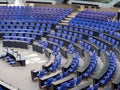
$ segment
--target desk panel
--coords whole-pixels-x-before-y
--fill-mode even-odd
[[[112,49],[112,44],[105,40],[98,37],[93,36],[94,39],[96,39],[101,42],[105,44],[106,46],[107,44],[107,49],[110,50]]]
[[[62,73],[62,70],[58,70],[49,74],[47,74],[41,78],[39,78],[39,86],[41,89],[44,84],[44,80],[45,81],[50,78],[53,77],[55,77],[61,73]]]
[[[103,63],[104,63],[104,67],[103,65],[101,72],[93,77],[94,79],[94,83],[97,83],[99,80],[103,78],[108,69],[109,65],[109,60],[108,62],[109,59],[106,52],[101,52],[100,55],[100,57]]]
[[[83,40],[81,41],[85,42],[91,46],[91,51],[97,50],[96,51],[99,57],[100,55],[100,48],[92,43],[90,43],[90,42],[86,40]]]
[[[83,59],[84,61],[84,65],[77,70],[77,72],[78,76],[82,75],[87,69],[89,66],[91,57],[90,59],[90,53],[86,51],[85,50]]]
[[[68,75],[67,77],[61,79],[54,82],[52,82],[52,89],[50,90],[56,90],[57,87],[61,84],[70,80],[71,80],[76,77],[76,74],[70,74],[72,75]]]
[[[13,40],[3,40],[3,47],[12,47],[19,48],[28,49],[28,45],[27,42],[23,41]]]
[[[33,44],[32,47],[33,47],[33,51],[36,51],[41,53],[42,55],[43,51],[43,46],[39,44]]]

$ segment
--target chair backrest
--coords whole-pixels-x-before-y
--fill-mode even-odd
[[[68,75],[68,71],[64,72],[63,73],[63,77],[66,77]]]
[[[62,84],[61,83],[61,87],[62,89],[60,90],[66,90],[67,86],[67,82],[66,82]]]
[[[79,76],[77,79],[76,84],[80,84],[80,83],[82,80],[82,76]]]

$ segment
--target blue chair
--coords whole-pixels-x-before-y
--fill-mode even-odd
[[[46,41],[45,43],[44,41],[43,46],[44,49],[48,47],[48,43]]]
[[[1,86],[0,89],[1,90],[3,90]]]
[[[17,64],[16,63],[15,61],[10,61],[9,64],[13,66]]]
[[[57,37],[60,37],[61,35],[61,33],[57,33]]]
[[[98,82],[97,84],[95,84],[93,88],[95,88],[92,90],[98,90],[99,84]]]
[[[55,71],[57,66],[57,63],[55,63],[49,68],[47,69],[50,71]]]
[[[57,39],[56,38],[54,42],[58,44],[59,40]]]
[[[57,87],[57,90],[67,90],[67,82],[65,82],[60,85],[62,86]]]
[[[76,33],[74,33],[74,37],[77,37],[79,35]]]
[[[71,47],[69,51],[68,49],[68,54],[73,54],[75,49],[74,47]]]
[[[19,34],[17,35],[22,37],[23,35],[24,34]]]
[[[4,37],[5,36],[10,36],[9,33],[5,33]]]
[[[55,33],[52,32],[51,35],[54,36],[55,36]]]
[[[82,76],[81,76],[77,77],[77,79],[76,84],[80,84],[82,80]]]
[[[67,76],[68,75],[68,71],[64,72],[63,73],[63,78]]]
[[[53,38],[49,38],[49,41],[53,42]]]
[[[74,28],[75,31],[78,32],[78,28]],[[72,28],[69,30],[74,30]]]
[[[109,38],[108,36],[108,40],[110,43],[112,38],[110,36]]]
[[[63,29],[67,30],[67,26],[64,26]]]
[[[73,37],[72,39],[72,43],[75,43],[76,42],[76,38]]]
[[[50,85],[51,87],[51,84],[54,80],[54,78],[49,78],[48,80],[44,82],[45,85],[49,87]]]
[[[71,40],[71,36],[67,36],[67,39],[70,40]]]
[[[35,35],[30,36],[34,39],[32,40],[36,40],[36,35]]]
[[[73,88],[74,87],[76,83],[76,79],[72,79],[72,81],[71,79],[67,85],[68,88]]]
[[[12,33],[11,36],[16,36],[16,33]]]
[[[67,32],[68,31],[63,31],[63,35],[64,33],[66,36]]]
[[[59,47],[62,47],[64,44],[64,42],[62,41],[59,42]]]
[[[31,42],[31,39],[27,38],[27,43],[30,44],[31,44],[32,40]]]
[[[37,77],[43,77],[45,75],[46,71],[44,70],[43,70],[39,71],[39,73],[37,75]]]
[[[120,85],[118,85],[117,90],[120,90]]]
[[[4,54],[2,54],[0,58],[4,58],[8,55],[6,53]]]
[[[62,33],[62,30],[59,30],[56,32],[61,33]]]
[[[93,87],[89,87],[89,88],[86,89],[88,90],[94,90]]]
[[[25,34],[25,37],[30,37],[30,34]]]
[[[15,40],[19,39],[18,38],[14,36],[12,39]]]
[[[39,33],[42,37],[44,34],[44,32],[43,31],[39,31]]]
[[[63,78],[63,74],[58,74],[60,75],[56,76],[55,80],[59,80]]]
[[[68,35],[72,36],[72,32],[69,32]]]
[[[62,34],[62,38],[64,38],[65,40],[66,36],[65,34],[64,34]]]

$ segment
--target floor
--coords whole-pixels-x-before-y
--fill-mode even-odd
[[[41,68],[42,65],[48,61],[48,57],[47,59],[46,56],[43,54],[38,53],[33,51],[29,49],[30,50],[20,49],[14,49],[20,52],[26,59],[27,66],[26,64],[25,68],[24,66],[22,67],[20,66],[16,67],[12,67],[6,62],[2,60],[0,60],[0,79],[10,84],[15,87],[19,88],[21,90],[40,90],[38,84],[38,82],[33,82],[31,79],[31,73],[30,75],[31,70],[35,69],[36,68]],[[0,42],[0,49],[1,47],[0,54],[1,54],[4,49],[3,50],[2,45]]]
[[[43,54],[38,53],[34,51],[32,51],[32,47],[30,45],[28,51],[27,49],[13,48],[14,50],[19,52],[22,56],[24,56],[26,60],[26,64],[27,64],[24,68],[24,66],[13,67],[11,66],[6,62],[1,59],[0,60],[0,80],[2,80],[15,87],[20,89],[21,90],[40,90],[39,87],[38,83],[40,82],[38,82],[32,81],[31,78],[31,72],[30,74],[31,70],[32,70],[36,68],[38,68],[42,69],[42,65],[46,63],[49,59]],[[2,43],[0,40],[0,46],[1,50],[0,51],[0,55],[2,54],[5,49],[5,48],[2,47]],[[61,62],[62,62],[62,65],[60,65],[61,68],[64,64],[65,66],[66,61],[67,60],[63,58]]]

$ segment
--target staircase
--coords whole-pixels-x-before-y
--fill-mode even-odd
[[[62,20],[61,21],[59,24],[60,25],[68,25],[70,20],[75,17],[78,13],[76,10],[75,12],[73,12],[67,16],[67,17]]]

